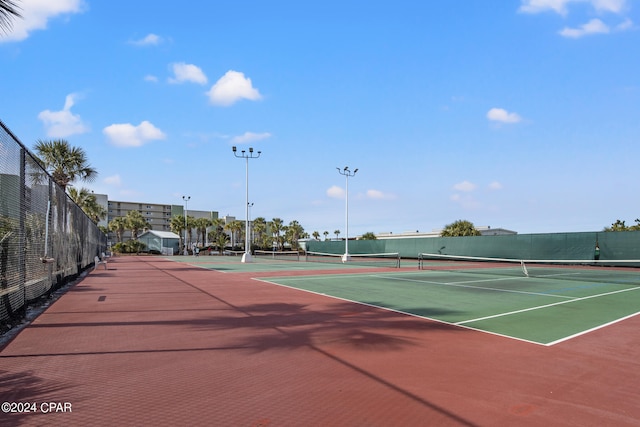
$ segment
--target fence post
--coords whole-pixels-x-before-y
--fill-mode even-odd
[[[19,286],[21,286],[23,299],[21,308],[26,310],[26,303],[27,299],[26,290],[26,242],[25,223],[27,202],[26,199],[26,161],[25,148],[20,146],[20,162],[19,195],[19,218],[18,241],[18,266]]]

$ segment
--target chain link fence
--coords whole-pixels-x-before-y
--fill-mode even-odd
[[[82,210],[67,195],[41,166],[34,155],[18,140],[0,120],[0,323],[21,317],[29,303],[49,294],[75,278],[84,270],[93,265],[95,256],[99,256],[106,250],[107,238]]]

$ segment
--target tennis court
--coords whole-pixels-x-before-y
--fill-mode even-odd
[[[336,262],[297,262],[257,258],[254,263],[241,264],[238,257],[222,257],[213,261],[195,261],[187,258],[190,264],[221,271],[254,273],[256,278],[266,283],[280,285],[450,324],[543,345],[552,345],[622,320],[640,313],[640,270],[628,268],[581,266],[531,265],[527,269],[518,262],[511,265],[483,262],[452,262],[448,260],[433,260],[427,270],[417,270],[417,260],[405,260],[403,269],[383,268],[376,272],[358,270],[376,265],[375,261],[358,265]],[[261,277],[261,273],[296,270],[297,274],[278,277]],[[335,273],[339,269],[346,269],[343,273]]]
[[[234,273],[285,271],[320,271],[375,268],[389,267],[396,268],[400,266],[400,259],[397,253],[363,257],[361,260],[357,255],[353,255],[353,259],[347,263],[342,263],[340,255],[324,254],[311,257],[293,252],[275,253],[262,251],[262,253],[254,255],[251,263],[242,263],[240,254],[233,256],[208,255],[198,256],[174,256],[167,258],[174,261],[187,263],[191,265],[223,272]],[[410,265],[415,268],[415,260]]]
[[[62,413],[0,413],[0,422],[9,425],[249,425],[365,425],[372,426],[599,425],[636,426],[640,417],[637,398],[640,315],[551,346],[530,343],[556,339],[511,339],[488,332],[493,318],[466,324],[475,318],[498,314],[515,328],[544,332],[546,317],[556,316],[543,306],[568,301],[552,307],[572,310],[547,322],[554,327],[591,310],[586,301],[600,301],[598,311],[613,313],[612,319],[622,318],[625,305],[631,313],[638,294],[633,283],[617,284],[536,278],[533,268],[529,277],[498,275],[494,268],[477,271],[418,270],[416,260],[403,262],[403,268],[349,266],[337,264],[257,260],[247,265],[232,257],[183,257],[119,256],[109,260],[107,268],[93,270],[0,350],[0,394],[9,402],[69,402],[74,411]],[[588,331],[588,321],[580,320],[579,330]],[[536,319],[519,317],[527,313],[540,313]],[[517,336],[503,325],[502,335]],[[628,302],[610,298],[624,294]],[[591,320],[605,326],[608,319]],[[281,271],[269,270],[280,262]],[[230,270],[211,268],[215,264]]]

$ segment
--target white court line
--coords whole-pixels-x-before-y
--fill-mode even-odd
[[[583,297],[579,298],[575,298],[571,300],[558,302],[529,308],[494,315],[482,317],[481,318],[471,319],[454,323],[457,325],[461,325],[478,321],[494,318],[508,316],[514,314],[541,309],[564,304],[582,301],[584,300],[606,296],[619,293],[637,290],[640,289],[640,287],[634,287],[632,288],[624,289],[610,292]]]
[[[577,275],[581,275],[581,273],[577,272],[569,272],[565,273],[557,273],[551,274],[535,275],[531,277],[544,278],[551,277],[566,276]]]
[[[637,316],[640,312],[637,312],[621,318],[620,318],[604,324],[600,325],[578,333],[550,342],[545,345],[550,346],[578,337],[602,328],[603,328],[623,321],[633,317]]]
[[[486,290],[500,292],[524,294],[557,298],[570,299],[574,299],[575,297],[568,296],[534,292],[492,288],[491,287],[471,286],[465,284],[472,283],[493,282],[497,281],[519,279],[513,277],[494,279],[487,279],[458,282],[436,282],[413,279],[409,279],[393,277],[392,280],[406,281],[441,285],[445,286],[469,288]],[[388,277],[379,275],[371,275],[369,276],[389,279]],[[521,279],[527,279],[526,277]]]
[[[273,280],[279,280],[283,279],[279,277],[277,278],[253,278],[253,280],[268,284],[286,288],[293,290],[312,294],[365,306],[396,313],[408,316],[427,320],[442,324],[466,329],[514,340],[542,346],[546,346],[546,344],[513,336],[476,328],[464,325],[460,325],[444,320],[395,309],[388,307],[340,297],[316,291],[308,290],[272,281]],[[436,284],[440,283],[434,282]]]
[[[272,280],[298,280],[307,278],[310,279],[328,279],[338,277],[354,277],[349,274],[338,274],[340,275],[295,276],[275,277],[265,278],[252,278],[254,280],[299,291],[305,292],[344,301],[385,310],[419,318],[425,319],[439,323],[456,326],[488,334],[516,340],[542,346],[551,346],[569,340],[573,338],[622,321],[640,314],[640,312],[629,315],[621,318],[555,341],[547,343],[543,343],[529,340],[517,337],[476,328],[466,324],[486,319],[496,318],[549,307],[595,298],[601,297],[624,292],[638,290],[640,286],[580,298],[570,297],[563,297],[572,299],[535,307],[458,322],[451,322],[439,319],[372,304],[343,298],[320,292],[302,289],[297,287],[271,281]],[[411,279],[395,278],[393,279],[440,285],[453,286],[468,286],[451,283],[446,283]],[[383,275],[374,275],[366,274],[358,277],[375,277],[388,279],[390,278]],[[490,290],[501,291],[497,289],[486,288]],[[554,296],[547,294],[539,294],[546,296]],[[507,280],[512,278],[505,278],[502,280]],[[492,281],[489,279],[481,281]]]

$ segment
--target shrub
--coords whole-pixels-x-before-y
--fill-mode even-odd
[[[112,246],[112,251],[118,253],[140,253],[146,249],[146,244],[142,242],[135,240],[129,240],[123,243],[121,242],[117,243]]]

